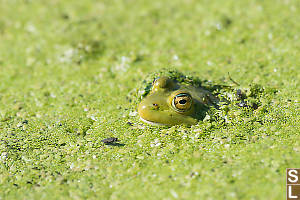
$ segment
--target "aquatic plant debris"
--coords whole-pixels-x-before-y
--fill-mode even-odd
[[[113,137],[107,138],[106,138],[100,141],[103,142],[105,144],[112,144],[119,141],[118,138]]]

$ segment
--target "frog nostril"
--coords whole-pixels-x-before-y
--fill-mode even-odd
[[[187,102],[184,98],[183,100],[180,100],[179,103],[181,104],[185,104]]]
[[[157,109],[158,108],[159,108],[158,104],[154,103],[153,104],[152,103],[153,107]]]

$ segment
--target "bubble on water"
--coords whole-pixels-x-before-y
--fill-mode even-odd
[[[152,142],[151,141],[150,147],[159,147],[161,144],[160,140],[157,138]]]
[[[126,72],[130,67],[130,65],[129,64],[131,60],[129,60],[131,59],[125,56],[122,56],[120,62],[114,66],[113,70],[118,73],[122,72]]]
[[[91,115],[93,116],[90,116],[90,119],[94,120],[92,121],[96,121],[98,120],[94,117],[96,116]]]
[[[29,32],[30,33],[37,33],[37,31],[36,27],[32,24],[27,24],[25,28],[25,30]]]
[[[217,23],[216,26],[217,30],[221,30],[222,28],[222,24],[221,23]]]
[[[290,9],[292,12],[296,12],[296,10],[297,10],[295,6],[292,5],[290,8]]]
[[[271,33],[268,34],[268,39],[271,40],[273,39],[273,34]]]
[[[1,152],[0,161],[5,161],[7,159],[8,155],[8,153],[7,152],[3,152],[2,154]]]
[[[213,62],[209,61],[207,61],[207,65],[210,66],[214,65],[213,64]]]
[[[74,48],[70,48],[66,50],[65,50],[62,55],[58,58],[58,61],[62,63],[71,63],[73,59],[77,54],[77,50],[73,49]]]
[[[36,60],[36,59],[32,57],[28,57],[26,60],[26,66],[30,66],[34,64]]]
[[[172,189],[170,192],[173,197],[177,199],[178,198],[178,194],[175,192],[176,191]]]
[[[138,113],[135,111],[131,111],[129,114],[129,116],[134,117],[132,116],[137,116]]]
[[[204,34],[207,36],[208,36],[212,33],[208,30],[206,30]]]
[[[258,7],[257,5],[257,10],[260,11],[264,10],[263,9],[263,8],[260,4]]]

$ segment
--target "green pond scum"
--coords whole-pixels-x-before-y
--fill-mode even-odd
[[[300,168],[299,92],[300,78],[299,1],[285,0],[249,1],[222,0],[218,1],[198,0],[147,1],[115,0],[50,1],[42,0],[0,0],[0,199],[216,199],[284,199],[286,194],[286,168]],[[150,122],[168,126],[153,126]]]

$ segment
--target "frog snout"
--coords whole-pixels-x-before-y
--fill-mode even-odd
[[[160,104],[157,102],[142,101],[139,105],[138,108],[138,112],[141,118],[142,117],[144,119],[149,119],[154,116],[159,109],[160,108]]]
[[[141,102],[138,107],[138,112],[141,113],[149,111],[160,107],[159,106],[157,103],[151,103]]]
[[[150,109],[149,106],[148,106],[142,102],[141,102],[138,107],[138,112],[140,116],[140,117],[145,118],[145,117]]]

